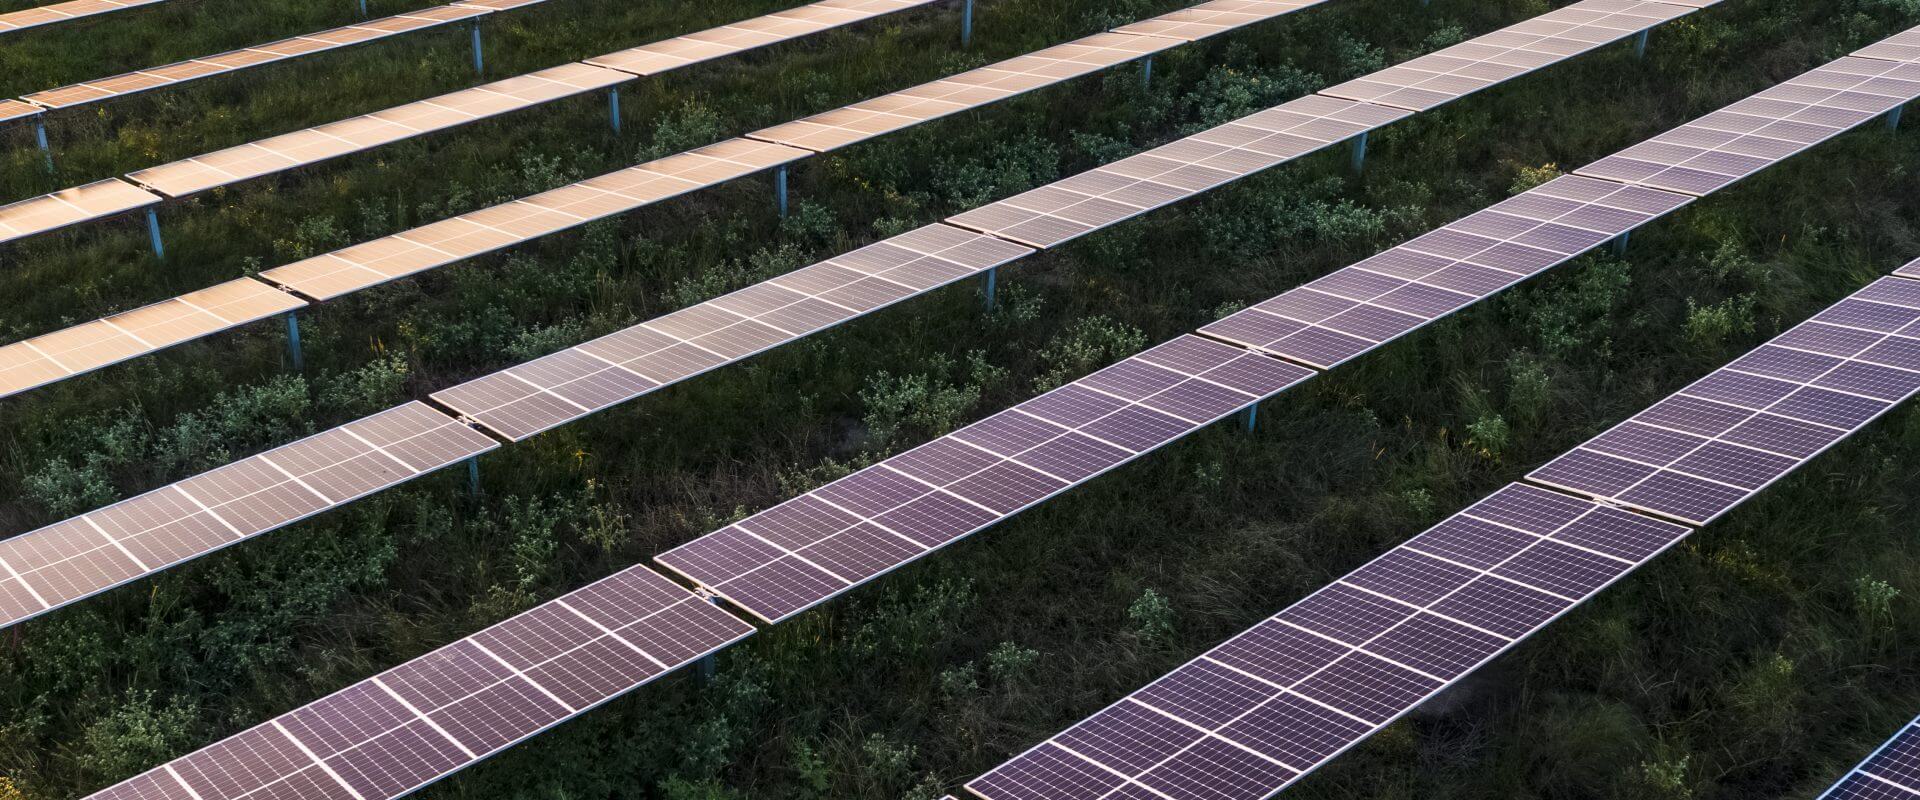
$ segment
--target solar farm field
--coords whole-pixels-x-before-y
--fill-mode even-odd
[[[311,797],[1031,800],[1237,798],[1920,798],[1913,716],[1920,708],[1920,502],[1920,118],[1920,7],[1909,0],[724,0],[695,4],[570,0],[175,0],[0,5],[0,308],[0,800]]]

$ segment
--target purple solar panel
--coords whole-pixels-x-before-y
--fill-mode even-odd
[[[1915,719],[1819,798],[1819,800],[1920,800],[1920,719]]]
[[[660,555],[657,561],[767,621],[780,621],[1273,395],[1313,375],[1310,370],[1199,337],[1183,336],[936,440]]]
[[[1098,798],[1124,786],[1151,790],[1206,791],[1171,795],[1265,798],[1356,743],[1681,538],[1690,529],[1517,483],[1511,485],[1069,730],[968,784],[984,798]],[[1229,775],[1169,771],[1167,764],[1211,764],[1231,752],[1240,768]],[[1184,774],[1192,784],[1173,783],[1175,774]],[[1454,553],[1469,554],[1471,562],[1452,559]]]
[[[1697,525],[1704,525],[1920,390],[1920,365],[1910,355],[1920,351],[1920,338],[1901,331],[1920,317],[1920,282],[1885,277],[1784,334],[1530,474],[1529,480],[1622,504]]]
[[[99,800],[133,800],[260,797],[317,798],[325,800],[390,800],[410,792],[752,634],[753,627],[653,572],[636,566],[561,597],[258,726],[91,796]]]
[[[14,624],[61,606],[279,528],[499,447],[496,441],[423,404],[411,402],[78,517],[0,541],[0,626]]]
[[[1580,177],[1562,177],[1381,254],[1205,326],[1200,333],[1324,369],[1338,365],[1489,296],[1693,201],[1686,195]]]

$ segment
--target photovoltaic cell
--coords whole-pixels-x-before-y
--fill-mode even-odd
[[[1528,479],[1698,525],[1706,524],[1920,390],[1920,366],[1900,354],[1920,348],[1920,333],[1899,331],[1920,318],[1920,283],[1897,277],[1882,279],[1748,354],[1532,473]]]
[[[824,153],[902,129],[1030,92],[1178,46],[1181,41],[1112,32],[1104,32],[908,89],[748,134],[752,138]]]
[[[1325,369],[1341,364],[1594,247],[1688,204],[1693,198],[1686,195],[1567,175],[1340,271],[1202,327],[1200,333]]]
[[[1914,800],[1920,797],[1920,719],[1908,725],[1821,796],[1818,800]]]
[[[0,397],[4,397],[101,368],[213,333],[303,307],[307,303],[285,292],[253,279],[241,279],[43,336],[0,346]]]
[[[1322,91],[1326,95],[1420,111],[1430,109],[1472,93],[1612,43],[1717,2],[1710,0],[1691,7],[1671,3],[1636,0],[1585,0],[1510,27]]]
[[[0,625],[10,625],[41,613],[338,506],[379,490],[496,448],[497,442],[420,403],[410,403],[107,507],[0,542]]]
[[[752,634],[752,627],[646,568],[634,567],[557,599],[92,796],[100,800],[285,797],[349,800],[390,800],[410,792]]]
[[[823,0],[817,2],[752,19],[590,59],[586,63],[643,76],[650,76],[698,63],[806,36],[885,15],[933,4],[940,0]]]
[[[324,300],[507,247],[798,160],[809,154],[803,150],[743,139],[732,139],[424,226],[262,272],[260,277],[312,297]]]
[[[1309,377],[1311,371],[1198,337],[1181,337],[929,444],[890,459],[659,556],[657,561],[770,622],[780,621],[1131,460]],[[1060,408],[1092,408],[1082,416]]]
[[[1030,248],[936,223],[880,242],[813,266],[491,375],[432,394],[436,401],[515,441],[774,347],[1030,254]],[[859,302],[846,296],[846,286],[867,283],[888,288],[878,304]]]
[[[157,4],[165,0],[70,0],[63,2],[0,14],[0,35],[62,22],[86,18],[117,11]]]
[[[229,52],[185,61],[26,95],[24,100],[48,109],[66,109],[227,73],[421,30],[469,20],[492,13],[489,9],[454,3],[358,23]]]
[[[1034,797],[1063,800],[1098,799],[1119,786],[1160,789],[1163,766],[1201,752],[1258,754],[1252,768],[1231,775],[1198,773],[1191,778],[1204,796],[1259,798],[1269,796],[1378,729],[1688,533],[1689,529],[1515,483],[1125,699],[967,785],[987,800]],[[1576,527],[1612,529],[1623,521],[1656,545],[1639,560],[1623,559],[1568,543],[1560,535]],[[1446,561],[1447,547],[1416,548],[1442,531],[1498,531],[1513,540],[1503,554],[1477,564]],[[1136,708],[1157,711],[1153,725],[1119,723],[1139,717]],[[1086,774],[1107,775],[1106,781],[1082,787],[1069,777]],[[1085,746],[1089,724],[1098,726],[1098,746]],[[1274,638],[1281,631],[1291,632],[1291,640]]]

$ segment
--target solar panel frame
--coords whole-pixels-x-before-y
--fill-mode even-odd
[[[1314,371],[1199,337],[1182,336],[924,445],[658,555],[654,561],[768,623],[782,621],[1097,477],[1314,376]],[[859,571],[850,575],[827,568],[837,565],[816,556],[852,538],[860,541]],[[873,552],[884,541],[890,552]]]
[[[518,441],[616,405],[995,268],[1035,252],[1015,244],[935,223],[559,352],[434,393],[432,399],[505,438]],[[877,304],[857,303],[841,295],[849,285],[869,283],[890,287]],[[818,282],[809,279],[822,273],[838,273],[845,280]],[[686,354],[688,358],[660,359],[668,350]],[[592,393],[590,403],[576,393],[582,390]]]
[[[84,222],[156,206],[164,199],[118,178],[111,178],[0,206],[0,244],[60,229]]]
[[[1115,28],[1118,33],[1164,37],[1186,42],[1194,42],[1321,4],[1328,0],[1214,0],[1195,6]]]
[[[1920,328],[1904,336],[1900,331],[1920,319],[1920,282],[1891,276],[1882,279],[1669,397],[1715,410],[1710,428],[1675,420],[1667,400],[1627,420],[1527,475],[1531,481],[1702,527],[1920,392]],[[1833,341],[1828,332],[1860,334],[1841,349],[1805,350],[1806,343]],[[1875,330],[1846,324],[1869,313],[1848,311],[1871,306],[1870,318],[1887,320]],[[1670,446],[1614,443],[1626,436],[1640,440],[1653,434],[1675,442]],[[1846,419],[1815,418],[1822,406],[1844,403]]]
[[[1906,725],[1820,796],[1817,800],[1913,800],[1920,797],[1920,718]]]
[[[259,45],[23,95],[23,100],[50,110],[64,110],[261,65],[391,37],[400,34],[474,19],[492,13],[489,9],[456,4],[432,7],[288,38]]]
[[[500,443],[421,403],[410,402],[103,508],[0,541],[0,597],[16,598],[0,608],[0,627],[11,625],[156,572],[352,502],[356,499],[497,448]],[[23,593],[35,603],[19,602]]]
[[[58,23],[88,18],[114,12],[153,5],[166,0],[68,0],[68,1],[14,11],[0,14],[0,34],[12,33]]]
[[[206,336],[305,307],[307,302],[252,278],[243,278],[52,333],[0,346],[0,399]]]
[[[942,0],[824,0],[741,22],[587,59],[585,63],[647,77],[868,20],[881,16],[934,4]],[[777,26],[768,23],[777,21],[787,24]]]
[[[1584,0],[1498,31],[1324,90],[1320,94],[1422,112],[1535,71],[1565,59],[1607,46],[1721,1],[1705,0],[1697,5],[1681,5],[1655,0]]]
[[[1451,315],[1505,289],[1692,203],[1693,196],[1577,176],[1563,176],[1357,263],[1201,327],[1199,333],[1322,369],[1331,369]]]
[[[751,636],[755,628],[654,572],[637,565],[555,599],[93,795],[101,800],[289,796],[353,800],[394,800]]]

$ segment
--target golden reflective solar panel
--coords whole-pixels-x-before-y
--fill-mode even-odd
[[[0,243],[6,242],[80,223],[158,204],[162,198],[119,179],[109,179],[18,202],[0,207]]]
[[[763,17],[587,59],[585,63],[619,70],[641,76],[651,76],[690,65],[909,9],[933,4],[942,0],[826,0],[778,12]]]
[[[0,13],[0,33],[8,33],[55,23],[85,18],[127,9],[157,4],[166,0],[70,0],[70,1],[5,13]]]

